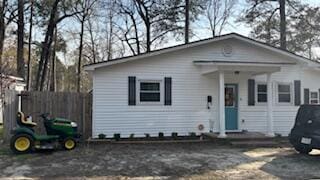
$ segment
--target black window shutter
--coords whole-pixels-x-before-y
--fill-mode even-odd
[[[309,100],[310,90],[306,88],[304,90],[304,104],[309,104]]]
[[[249,79],[248,82],[248,105],[250,106],[254,106],[255,104],[255,80],[253,79]]]
[[[172,105],[172,78],[170,77],[165,77],[164,82],[165,80],[164,85],[165,85],[164,90],[165,90],[164,95],[164,105]]]
[[[294,83],[294,98],[295,106],[300,106],[301,104],[301,81],[299,80],[295,80]]]
[[[128,79],[128,105],[136,105],[136,77],[132,76],[129,76]]]

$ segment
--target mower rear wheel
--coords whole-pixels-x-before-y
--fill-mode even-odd
[[[30,135],[26,134],[17,134],[11,138],[10,147],[13,152],[17,154],[27,153],[31,151],[33,146],[34,142],[33,138]]]
[[[70,137],[65,139],[64,140],[62,144],[63,148],[66,150],[73,150],[76,146],[77,144],[75,139]]]

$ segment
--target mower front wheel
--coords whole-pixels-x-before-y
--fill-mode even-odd
[[[30,135],[26,134],[18,134],[14,136],[11,139],[10,143],[10,147],[13,152],[17,154],[21,154],[30,152],[32,149],[34,142],[33,138]]]
[[[66,150],[72,150],[76,147],[77,143],[75,139],[70,137],[67,138],[66,137],[62,143],[63,148]]]

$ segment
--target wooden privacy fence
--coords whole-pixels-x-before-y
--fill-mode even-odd
[[[91,136],[92,123],[92,95],[85,93],[59,92],[31,92],[25,91],[18,95],[21,97],[21,108],[22,112],[26,115],[32,115],[33,121],[38,124],[35,128],[36,133],[45,134],[45,129],[42,120],[42,118],[38,116],[44,113],[49,113],[51,117],[57,117],[69,119],[77,123],[78,125],[78,132],[82,133],[84,140]],[[8,127],[5,125],[9,120],[11,125],[13,120],[15,124],[15,120],[16,112],[12,115],[6,114],[4,125],[4,128],[8,130],[7,128],[12,128],[12,126]],[[9,97],[15,99],[14,97]]]
[[[7,90],[6,89],[5,94],[3,101],[3,138],[6,142],[7,141],[11,138],[10,131],[16,126],[16,122],[15,120],[18,109],[19,103],[18,93],[16,91],[12,90]]]

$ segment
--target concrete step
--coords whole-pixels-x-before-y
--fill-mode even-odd
[[[225,138],[221,138],[230,141],[246,141],[244,142],[251,141],[268,141],[282,139],[286,139],[288,138],[280,137],[271,137],[265,136],[265,135],[261,133],[250,132],[248,133],[227,133],[227,137]],[[204,133],[203,135],[208,138],[213,140],[220,139],[217,133]]]

